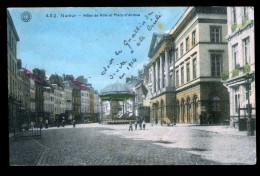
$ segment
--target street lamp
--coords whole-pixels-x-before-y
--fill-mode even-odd
[[[254,134],[253,122],[251,116],[251,112],[253,108],[250,105],[250,97],[249,93],[250,81],[251,80],[253,79],[253,75],[251,74],[247,74],[245,77],[247,88],[248,106],[247,104],[247,108],[248,113],[247,128],[247,136],[253,136]]]

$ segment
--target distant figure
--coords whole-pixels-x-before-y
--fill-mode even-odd
[[[201,113],[199,117],[200,123],[201,124],[202,124],[202,120],[203,120],[202,114]]]
[[[141,131],[142,129],[142,122],[140,120],[139,125]]]
[[[130,122],[129,125],[129,131],[133,131],[132,122]]]
[[[142,123],[143,129],[144,131],[145,129],[145,123],[144,119]]]
[[[46,119],[45,122],[45,128],[48,128],[48,119]]]
[[[73,123],[73,127],[75,127],[75,123],[76,123],[74,119],[72,122]]]
[[[135,123],[135,130],[137,130],[137,125],[138,125],[136,120]]]
[[[34,123],[35,122],[31,121],[31,127],[34,128]]]

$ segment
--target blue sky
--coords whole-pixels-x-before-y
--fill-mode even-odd
[[[122,8],[118,7],[104,8],[8,8],[11,15],[20,40],[17,47],[17,58],[22,60],[22,66],[32,71],[35,68],[45,69],[47,76],[56,73],[61,76],[63,74],[73,74],[75,78],[81,75],[89,79],[88,80],[98,92],[107,85],[111,83],[117,82],[125,83],[125,77],[132,75],[137,75],[138,69],[142,68],[144,63],[149,63],[148,53],[153,33],[164,33],[172,28],[186,9],[186,7],[126,7]],[[28,22],[21,21],[21,15],[25,10],[31,13],[32,19]],[[134,51],[132,54],[129,47],[124,44],[124,40],[130,40],[129,44]],[[160,17],[150,31],[146,27],[151,26],[156,19],[156,15]],[[77,15],[74,17],[62,17],[61,14],[66,14]],[[137,26],[140,28],[133,38],[132,35]],[[128,65],[133,59],[134,57],[137,61],[132,63],[132,68]],[[120,63],[125,61],[128,62],[119,69]],[[140,45],[138,46],[139,37],[144,37]],[[84,14],[92,14],[93,17],[83,17]],[[45,16],[47,15],[56,14],[56,18]],[[123,51],[119,55],[115,55],[115,51]],[[104,70],[104,66],[107,70],[105,74],[101,75]],[[107,17],[101,17],[100,14],[107,14]],[[141,16],[129,16],[129,14],[135,14]],[[115,14],[121,14],[124,16],[119,16]],[[114,59],[110,65],[111,58]],[[122,79],[118,77],[124,75]],[[141,24],[145,21],[144,25]]]

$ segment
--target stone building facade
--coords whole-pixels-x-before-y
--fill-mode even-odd
[[[17,69],[18,67],[17,76],[18,94],[18,101],[20,101],[20,110],[21,114],[23,117],[27,115],[27,114],[30,109],[30,79],[29,75],[27,75],[22,67],[22,62],[19,58],[17,61]]]
[[[255,46],[254,13],[254,7],[227,7],[227,19],[228,23],[227,27],[228,33],[226,37],[228,44],[228,49],[229,67],[228,67],[226,80],[224,81],[224,85],[228,88],[230,100],[230,125],[238,128],[238,108],[246,108],[249,100],[251,107],[255,108]],[[242,109],[240,112],[241,117],[239,118],[243,119],[248,116],[248,112]],[[252,116],[255,120],[255,110],[252,110]],[[247,80],[247,76],[252,77]]]
[[[227,119],[229,106],[228,93],[226,89],[221,82],[221,78],[223,71],[228,69],[228,61],[227,42],[224,40],[227,33],[227,20],[225,7],[189,7],[184,13],[182,17],[170,31],[169,33],[161,34],[154,34],[150,47],[148,56],[150,57],[150,66],[151,84],[152,96],[150,105],[151,117],[153,121],[158,122],[170,121],[172,123],[222,123]]]
[[[144,69],[138,70],[137,82],[133,89],[135,93],[134,110],[135,108],[135,116],[142,118],[146,122],[150,122],[150,106],[149,108],[150,99],[149,94],[150,96],[150,90],[148,89],[146,84],[149,79],[149,69],[148,65],[144,65],[143,68]]]
[[[19,41],[19,37],[15,28],[13,21],[9,12],[8,10],[7,12],[7,55],[8,65],[7,69],[8,73],[8,111],[9,125],[9,129],[10,131],[14,131],[14,127],[16,126],[16,122],[18,115],[18,109],[19,107],[17,97],[18,99],[17,93],[18,95],[17,82],[17,44]]]
[[[45,77],[45,70],[36,68],[33,69],[33,75],[40,81],[35,81],[35,106],[36,120],[37,124],[38,122],[42,122],[44,117],[44,93],[43,95],[44,89],[44,83],[46,78]]]
[[[81,90],[81,112],[84,114],[88,113],[87,112],[87,90]]]

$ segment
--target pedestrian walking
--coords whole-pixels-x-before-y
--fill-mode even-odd
[[[133,131],[132,122],[130,122],[129,125],[129,131]]]
[[[75,127],[75,120],[73,120],[72,122],[73,124],[74,129]]]
[[[48,119],[46,119],[45,122],[45,128],[48,128]]]
[[[142,130],[142,123],[140,121],[139,124],[140,130]]]
[[[145,129],[145,123],[144,119],[142,123],[143,129],[144,131]]]
[[[135,130],[137,130],[137,125],[138,125],[136,120],[135,123]]]

